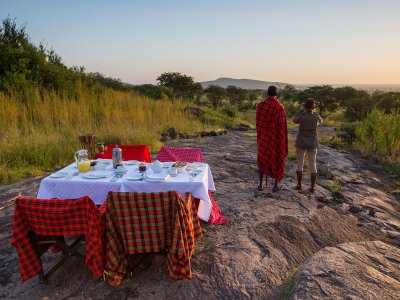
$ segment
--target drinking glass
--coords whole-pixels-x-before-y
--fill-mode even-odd
[[[138,167],[140,174],[141,172],[141,180],[142,180],[146,171],[146,169],[147,169],[145,164],[144,163],[140,163],[139,165],[139,169]]]

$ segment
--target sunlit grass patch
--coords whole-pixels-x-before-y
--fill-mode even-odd
[[[295,138],[289,135],[288,138],[288,154],[287,159],[290,161],[295,161],[297,159],[295,147]]]
[[[294,268],[290,273],[290,274],[285,283],[284,284],[283,299],[289,299],[289,296],[295,279],[299,270],[299,268]]]
[[[394,195],[400,195],[400,189],[395,189],[397,190],[393,190],[391,193]]]
[[[255,164],[253,164],[249,166],[250,170],[251,170],[258,173],[259,169],[258,171],[258,166]]]
[[[249,138],[256,138],[257,137],[257,133],[245,133],[241,135],[244,137]]]
[[[341,189],[340,182],[339,184],[338,180],[335,180],[331,181],[326,181],[323,183],[323,187],[327,189],[332,193],[336,193],[340,191]]]
[[[246,124],[239,116],[233,120],[217,110],[205,107],[203,117],[197,118],[184,112],[186,106],[195,106],[192,102],[163,100],[156,100],[141,96],[129,91],[118,91],[102,87],[87,87],[78,83],[74,88],[74,97],[52,91],[45,91],[33,90],[32,97],[24,100],[20,99],[19,94],[11,94],[0,93],[0,153],[0,184],[8,183],[12,181],[53,171],[74,161],[73,153],[81,148],[78,136],[93,133],[96,137],[96,142],[102,142],[108,144],[147,144],[151,152],[157,152],[162,145],[160,141],[161,134],[172,127],[179,133],[184,133],[194,137],[198,132],[238,127],[241,123]]]

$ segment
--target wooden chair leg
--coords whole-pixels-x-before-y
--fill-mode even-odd
[[[77,252],[82,245],[82,242],[86,236],[82,235],[75,239],[71,245],[66,244],[64,237],[55,236],[50,238],[49,240],[41,241],[38,240],[38,236],[32,232],[31,239],[35,247],[36,252],[39,258],[47,251],[48,247],[44,248],[44,250],[40,248],[40,245],[48,245],[55,244],[61,249],[62,253],[62,257],[56,264],[49,268],[46,274],[42,269],[38,274],[39,278],[39,282],[42,284],[46,282],[49,277],[63,264],[72,256],[77,258],[85,264],[85,256]]]

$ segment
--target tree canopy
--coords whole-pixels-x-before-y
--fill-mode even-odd
[[[220,106],[221,102],[221,101],[226,95],[226,90],[223,88],[219,86],[214,85],[210,85],[205,91],[208,98],[211,102],[213,106],[213,107],[217,108]]]
[[[195,83],[193,77],[182,74],[178,72],[166,72],[161,74],[161,75],[157,77],[157,81],[159,85],[164,86],[171,88],[174,92],[176,97],[182,99],[192,99],[195,93],[200,88]]]
[[[61,92],[70,92],[74,84],[78,81],[85,81],[89,84],[96,83],[117,89],[125,89],[124,85],[117,79],[106,77],[99,73],[91,73],[87,74],[84,67],[75,67],[69,68],[63,64],[62,59],[53,49],[47,49],[41,44],[37,46],[31,42],[25,25],[18,27],[14,19],[8,17],[1,22],[0,29],[0,91],[4,91],[9,92],[15,90],[20,92],[28,89],[32,87],[36,87],[55,90]]]

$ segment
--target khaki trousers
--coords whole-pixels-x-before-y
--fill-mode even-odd
[[[301,149],[296,147],[297,163],[297,171],[303,171],[304,162],[304,158],[306,151],[309,161],[310,174],[311,173],[317,173],[316,161],[317,149]]]

